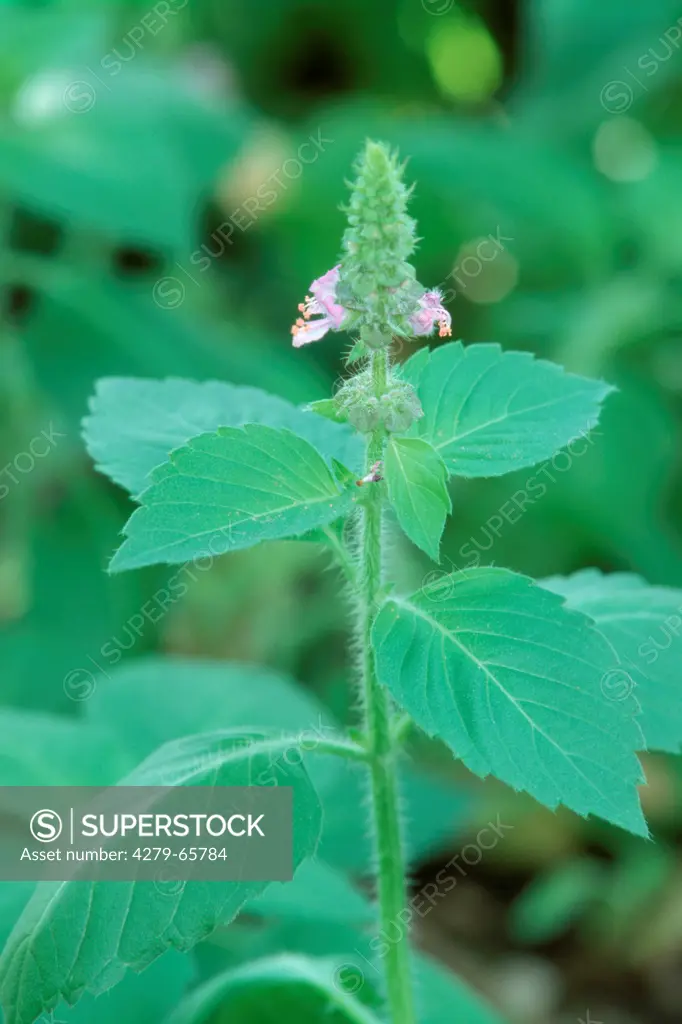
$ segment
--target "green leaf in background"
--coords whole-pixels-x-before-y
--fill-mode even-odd
[[[30,358],[38,384],[72,423],[74,437],[98,378],[147,378],[170,377],[232,380],[235,384],[256,385],[298,403],[308,401],[312,395],[328,391],[329,379],[321,368],[297,362],[293,349],[283,346],[274,332],[239,322],[238,318],[216,320],[189,310],[190,284],[187,292],[188,302],[174,309],[163,308],[155,299],[155,280],[149,276],[140,281],[118,278],[93,269],[93,255],[87,251],[81,256],[83,267],[75,268],[21,256],[16,272],[22,282],[41,298],[21,323],[21,340]],[[179,279],[159,279],[169,292],[182,286]],[[60,337],[60,346],[54,346],[54,337]]]
[[[510,920],[510,930],[515,939],[521,943],[532,944],[550,941],[562,934],[578,919],[583,912],[600,898],[607,873],[603,865],[595,860],[582,857],[570,860],[552,867],[534,878],[513,903]]]
[[[305,440],[289,431],[251,424],[243,428],[220,428],[217,432],[204,434],[172,453],[169,461],[154,471],[151,484],[141,497],[142,505],[132,516],[125,529],[127,539],[111,561],[112,572],[163,562],[175,563],[249,547],[262,541],[298,536],[341,517],[351,509],[354,492],[340,490],[321,455]]]
[[[330,960],[318,960],[290,954],[285,954],[236,968],[216,977],[194,991],[166,1020],[165,1024],[216,1024],[228,1021],[232,1024],[279,1024],[283,1021],[300,1021],[306,1024],[379,1024],[381,1018],[343,988],[345,969],[350,992],[359,978],[353,966]]]
[[[264,918],[349,923],[356,925],[364,925],[375,920],[375,910],[367,898],[346,879],[344,875],[321,860],[311,859],[301,865],[293,881],[282,883],[272,883],[262,896],[248,903],[244,909],[244,913]]]
[[[392,436],[386,448],[384,472],[390,501],[400,525],[409,538],[435,561],[438,561],[440,542],[446,519],[452,508],[447,488],[447,468],[437,451],[427,442],[422,439],[396,437]]]
[[[141,974],[128,973],[118,985],[97,997],[87,994],[72,1008],[60,1007],[54,1019],[54,1024],[119,1024],[156,1024],[177,1006],[194,981],[195,969],[190,958],[171,949]]]
[[[2,740],[0,751],[0,786],[27,786],[110,785],[131,768],[131,761],[122,749],[116,737],[105,725],[92,725],[76,719],[45,712],[31,712],[6,708],[0,710],[0,733]]]
[[[90,699],[84,705],[89,726],[96,734],[107,728],[115,735],[119,745],[138,761],[150,755],[157,747],[183,736],[219,728],[268,729],[291,733],[307,732],[324,738],[332,727],[338,728],[332,717],[315,698],[286,675],[258,665],[197,659],[152,656],[125,663],[111,670],[110,678],[99,678]]]
[[[8,1024],[32,1024],[40,1013],[54,1009],[61,998],[73,1004],[87,991],[97,996],[120,981],[128,969],[139,972],[170,948],[186,952],[215,928],[232,920],[246,901],[262,893],[268,882],[204,882],[191,880],[176,892],[163,891],[153,882],[128,882],[115,885],[105,882],[85,882],[76,878],[64,883],[40,883],[14,929],[0,959],[0,998]],[[321,811],[317,797],[304,768],[281,757],[287,747],[277,740],[224,730],[190,737],[163,746],[120,784],[129,785],[248,785],[278,759],[277,785],[292,786],[294,802],[294,868],[315,852],[321,827]]]
[[[618,393],[606,403],[594,443],[587,446],[585,455],[575,459],[570,472],[555,476],[556,482],[548,491],[547,499],[555,508],[554,516],[561,517],[562,531],[577,528],[589,536],[588,551],[579,553],[583,562],[594,562],[592,551],[601,551],[601,564],[627,566],[647,579],[671,586],[682,586],[682,546],[675,523],[680,521],[679,507],[671,519],[666,512],[668,494],[675,485],[673,467],[682,443],[682,431],[673,414],[672,403],[664,403],[651,385],[629,373],[618,375]]]
[[[145,62],[144,57],[114,80],[108,73],[90,71],[106,54],[107,45],[97,22],[87,16],[92,38],[91,54],[78,66],[71,62],[44,68],[25,83],[14,106],[14,119],[0,125],[0,144],[3,154],[0,177],[3,192],[18,196],[28,207],[50,216],[68,219],[70,225],[120,240],[185,252],[196,238],[196,196],[237,153],[251,122],[246,113],[208,96],[201,90],[188,90],[178,69]],[[110,40],[117,36],[116,18],[111,14]]]
[[[409,824],[405,838],[405,853],[408,864],[416,866],[447,848],[447,844],[466,827],[473,804],[472,794],[463,787],[446,781],[413,765],[405,765],[400,773],[400,795],[405,819]],[[319,850],[320,856],[336,867],[359,876],[370,876],[375,856],[372,839],[356,810],[366,798],[367,780],[364,770],[350,763],[341,763],[336,758],[332,771],[329,767],[323,774],[317,771],[315,763],[311,764],[310,772],[325,810],[324,828]]]
[[[212,432],[223,426],[239,427],[249,423],[289,429],[307,440],[328,460],[335,458],[360,470],[363,457],[362,441],[350,429],[298,408],[284,399],[259,389],[214,381],[202,383],[178,379],[158,381],[129,378],[105,378],[97,382],[95,395],[90,401],[90,415],[84,419],[84,435],[88,449],[99,470],[137,496],[148,484],[150,471],[167,461],[170,452],[205,432]]]
[[[140,609],[158,586],[158,571],[108,578],[104,570],[111,552],[119,539],[124,517],[95,479],[74,479],[66,491],[56,481],[41,502],[41,516],[31,526],[25,604],[17,618],[7,617],[0,624],[0,662],[2,666],[2,703],[72,714],[86,697],[103,648]],[[144,634],[136,639],[137,653],[154,642],[157,627],[150,622]],[[21,585],[14,584],[11,593],[21,601]],[[15,548],[15,558],[23,554]],[[128,654],[118,651],[119,658]]]
[[[390,598],[376,619],[373,635],[379,679],[428,734],[443,739],[471,770],[481,775],[493,774],[518,790],[525,790],[552,809],[561,803],[582,815],[595,814],[639,835],[648,836],[636,788],[644,777],[634,752],[644,744],[635,716],[637,701],[614,702],[603,695],[601,681],[618,666],[613,650],[585,616],[565,609],[561,600],[523,576],[494,567],[464,571],[407,599]]]
[[[285,675],[257,665],[153,656],[127,662],[111,669],[109,678],[98,678],[91,698],[84,704],[87,721],[96,732],[111,731],[126,758],[139,761],[161,745],[184,736],[217,728],[266,729],[306,737],[304,760],[324,808],[324,826],[319,855],[341,871],[362,875],[370,873],[373,855],[371,838],[357,810],[365,798],[367,782],[364,767],[316,752],[315,743],[339,732],[339,723],[313,695]],[[462,789],[412,765],[402,771],[401,794],[407,820],[411,823],[406,840],[408,857],[413,864],[436,852],[463,826],[471,809],[471,796]]]
[[[456,975],[432,959],[416,953],[415,958],[416,996],[419,1024],[452,1024],[456,1021],[468,1024],[505,1024],[505,1020],[494,1008],[490,1006],[472,989]]]
[[[595,932],[604,937],[608,943],[624,943],[637,956],[636,950],[640,943],[640,934],[651,924],[661,902],[666,903],[672,894],[671,890],[679,883],[679,859],[677,849],[661,840],[645,845],[643,849],[633,846],[623,849],[600,890],[600,912],[593,924]]]
[[[550,577],[541,584],[566,599],[566,605],[592,618],[617,652],[620,665],[603,683],[605,695],[616,701],[624,700],[634,691],[641,707],[640,721],[648,749],[678,753],[682,745],[682,677],[680,673],[680,657],[682,653],[682,590],[650,585],[640,577],[629,573],[603,574],[597,569],[586,569],[568,577]]]
[[[457,341],[434,349],[427,362],[421,351],[406,363],[402,372],[417,390],[424,412],[414,430],[440,453],[451,473],[468,477],[486,477],[499,475],[539,463],[597,424],[601,402],[613,389],[607,384],[566,373],[558,365],[536,359],[527,352],[505,352],[496,344],[478,344],[465,347]]]
[[[19,882],[0,881],[0,947],[3,948],[16,922],[35,889],[35,882],[31,881]]]

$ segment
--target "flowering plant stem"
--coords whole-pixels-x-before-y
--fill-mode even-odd
[[[396,923],[406,904],[406,888],[403,849],[399,815],[399,800],[395,744],[392,735],[392,714],[389,695],[377,680],[371,637],[372,624],[378,609],[382,582],[382,488],[371,484],[362,511],[362,541],[359,553],[359,576],[361,592],[361,609],[359,630],[363,661],[362,665],[365,726],[371,781],[371,802],[376,858],[380,929],[385,933]],[[398,941],[389,945],[385,958],[386,986],[392,1024],[415,1024],[407,929]],[[372,375],[376,397],[381,398],[387,387],[388,356],[385,349],[372,354]],[[385,434],[382,426],[370,435],[367,454],[368,471],[382,456]]]

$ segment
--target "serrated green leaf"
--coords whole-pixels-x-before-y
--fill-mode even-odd
[[[363,459],[363,446],[360,438],[347,427],[332,423],[281,398],[255,388],[214,381],[199,383],[190,380],[170,379],[160,381],[131,378],[105,378],[97,382],[95,395],[90,399],[90,414],[83,420],[83,431],[88,450],[99,470],[136,496],[150,483],[149,475],[154,468],[166,462],[171,451],[184,445],[202,433],[215,431],[220,427],[239,427],[249,423],[289,429],[307,440],[328,460],[335,458],[360,470]]]
[[[676,645],[682,633],[682,590],[648,584],[641,577],[628,573],[603,574],[597,569],[587,569],[568,577],[553,577],[542,581],[542,585],[564,597],[568,606],[592,618],[617,652],[621,667],[604,681],[604,693],[614,701],[625,700],[634,689],[641,707],[640,722],[648,749],[678,753],[682,746],[682,680],[680,674],[680,650]]]
[[[408,380],[416,390],[418,388],[420,379],[423,372],[429,363],[431,355],[431,351],[427,344],[416,351],[402,364],[396,370],[402,378]]]
[[[384,470],[389,499],[400,525],[409,538],[436,562],[439,558],[440,542],[446,519],[452,508],[447,486],[447,469],[441,457],[430,444],[422,439],[396,437],[392,435],[386,448]]]
[[[189,995],[164,1024],[205,1024],[209,1022],[228,1020],[233,1024],[279,1024],[283,1021],[304,1021],[308,1024],[380,1024],[374,1012],[343,988],[343,969],[347,970],[349,986],[360,977],[348,964],[341,964],[336,960],[316,960],[292,954],[283,954],[230,970],[212,979]]]
[[[111,562],[112,573],[161,562],[176,563],[242,549],[263,541],[299,536],[347,514],[354,499],[353,491],[340,489],[321,455],[305,440],[290,431],[250,424],[243,428],[221,428],[216,432],[201,435],[171,454],[170,460],[153,472],[151,485],[140,495],[141,505],[134,513],[125,528],[126,539]]]
[[[557,364],[535,359],[530,352],[505,352],[496,344],[478,344],[464,347],[459,341],[436,348],[426,363],[422,349],[403,366],[402,374],[416,389],[425,414],[413,428],[414,434],[428,440],[441,455],[451,473],[468,477],[496,476],[539,463],[597,424],[601,402],[614,389],[608,384],[567,373]]]
[[[619,665],[612,648],[584,615],[565,609],[560,599],[527,578],[499,568],[464,570],[436,590],[422,590],[408,599],[390,598],[382,608],[372,629],[379,679],[428,734],[440,737],[478,775],[494,774],[517,790],[524,790],[553,809],[561,802],[581,815],[595,814],[639,835],[648,835],[635,786],[644,779],[634,751],[642,748],[643,738],[636,719],[637,703],[633,696],[619,704],[603,696],[602,680]]]
[[[188,881],[178,892],[160,891],[154,882],[85,882],[76,878],[64,883],[40,883],[9,938],[0,961],[0,997],[7,1024],[32,1024],[42,1012],[53,1010],[61,999],[73,1004],[87,991],[96,995],[114,986],[130,968],[138,973],[170,948],[187,951],[219,925],[231,921],[247,900],[255,898],[269,883],[260,882],[214,882]],[[277,785],[292,786],[294,801],[294,835],[293,860],[295,868],[316,850],[321,824],[321,811],[317,797],[304,768],[283,758],[286,742],[224,729],[171,742],[156,752],[122,783],[128,785],[248,785],[278,759]]]

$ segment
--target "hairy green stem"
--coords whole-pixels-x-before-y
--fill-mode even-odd
[[[360,582],[362,602],[360,629],[363,654],[363,682],[366,738],[369,754],[380,926],[384,934],[392,935],[406,904],[407,897],[399,813],[399,797],[395,749],[392,737],[391,708],[388,695],[377,679],[371,636],[372,625],[380,603],[382,547],[382,501],[380,487],[368,483],[368,495],[363,507],[362,542],[360,554]],[[408,938],[403,928],[398,941],[390,942],[385,957],[385,977],[392,1024],[415,1024]],[[375,392],[378,398],[386,389],[388,363],[387,354],[383,350],[374,353],[372,359]],[[384,434],[382,427],[371,435],[367,453],[368,471],[383,454]]]

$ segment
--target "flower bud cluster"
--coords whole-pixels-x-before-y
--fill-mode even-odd
[[[392,375],[386,390],[381,396],[376,396],[374,383],[370,370],[364,370],[345,382],[335,397],[336,407],[341,418],[348,420],[360,433],[371,433],[381,427],[390,433],[406,433],[415,421],[423,416],[423,411],[418,397],[413,387],[407,382]]]

